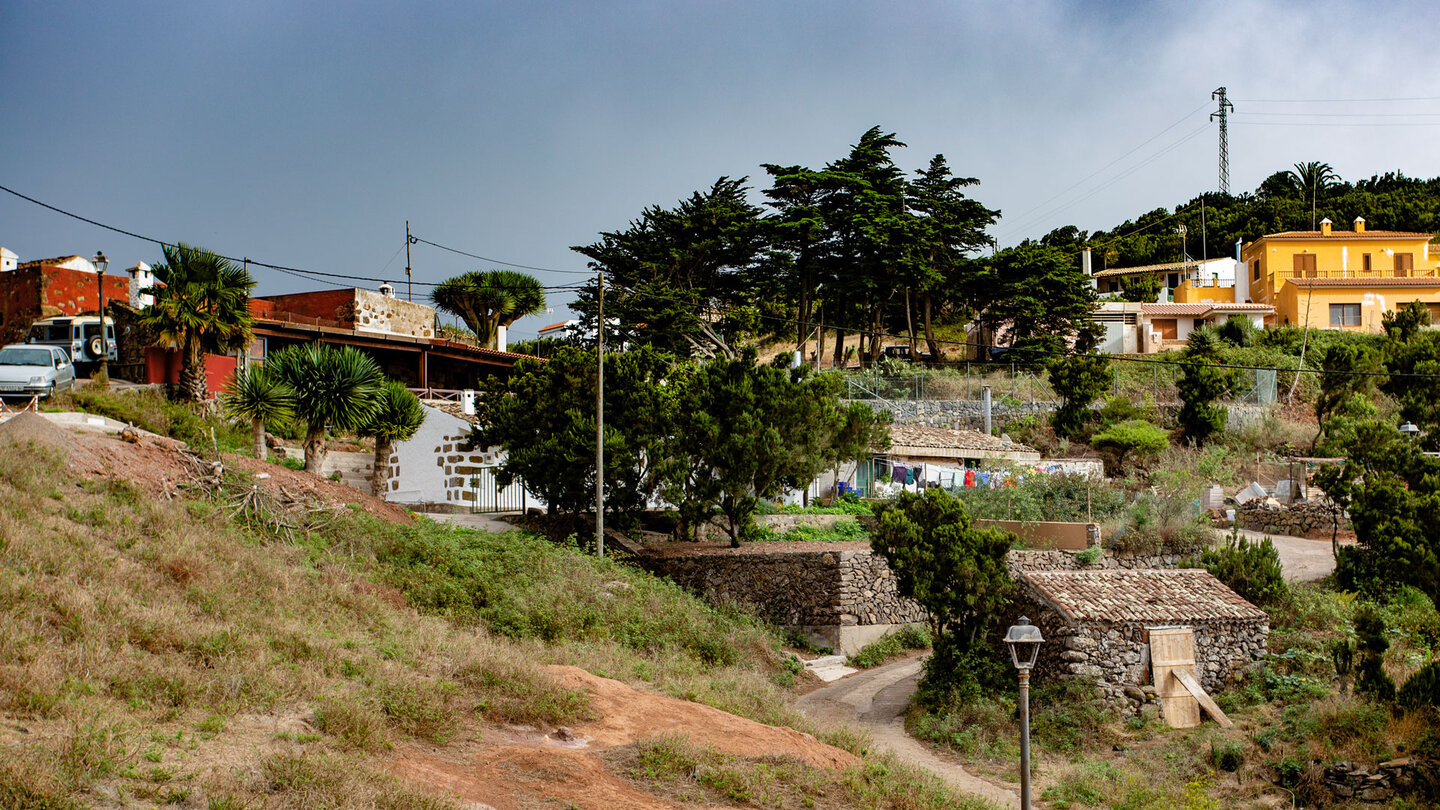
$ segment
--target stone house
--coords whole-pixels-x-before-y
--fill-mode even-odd
[[[1221,689],[1236,674],[1264,657],[1269,629],[1267,615],[1202,569],[1107,569],[1103,570],[1025,571],[1019,573],[1020,591],[1010,609],[1014,616],[1027,615],[1046,637],[1035,668],[1038,677],[1093,678],[1106,701],[1119,710],[1133,710],[1151,694],[1150,629],[1183,627],[1194,630],[1195,675],[1207,692]]]

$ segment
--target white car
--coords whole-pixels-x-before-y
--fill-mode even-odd
[[[59,391],[68,391],[73,387],[75,376],[74,367],[65,351],[59,347],[36,344],[11,344],[0,348],[0,397],[47,397]]]

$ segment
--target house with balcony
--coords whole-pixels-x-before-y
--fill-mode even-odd
[[[1211,259],[1103,269],[1091,274],[1092,283],[1098,295],[1104,296],[1123,292],[1127,284],[1149,276],[1155,277],[1159,283],[1159,293],[1155,303],[1245,303],[1247,296],[1243,278],[1239,280],[1241,287],[1237,294],[1237,261],[1232,258]],[[1083,263],[1088,268],[1088,260]]]
[[[1267,325],[1292,325],[1371,332],[1382,332],[1381,317],[1415,300],[1428,306],[1433,319],[1440,320],[1440,256],[1432,248],[1433,233],[1367,230],[1364,218],[1356,218],[1353,231],[1335,231],[1329,218],[1322,221],[1319,231],[1291,231],[1266,235],[1242,247],[1241,259],[1253,302],[1274,306],[1275,316],[1266,319]]]

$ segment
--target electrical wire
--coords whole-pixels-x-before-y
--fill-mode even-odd
[[[513,263],[491,258],[450,247],[411,235],[411,241],[417,243],[421,243],[456,254],[492,263],[515,268],[554,273],[586,275],[594,275],[594,271],[563,270]]]
[[[393,283],[395,279],[326,272],[264,262],[246,257],[234,257],[216,253],[217,257],[234,263],[267,269],[309,281],[318,281],[332,279],[378,283]],[[0,190],[26,201],[57,213],[100,228],[145,242],[156,244],[163,248],[174,246],[179,243],[169,242],[104,223],[58,207],[24,194],[1,184]],[[444,282],[407,281],[407,283],[424,287],[438,287]],[[571,289],[571,285],[542,286],[541,290],[550,291],[566,291]],[[552,271],[557,272],[576,272],[572,271]]]

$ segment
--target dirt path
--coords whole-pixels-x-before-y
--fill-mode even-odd
[[[1239,534],[1254,540],[1270,537],[1280,557],[1285,579],[1293,582],[1312,581],[1320,579],[1332,573],[1336,567],[1330,539],[1312,539],[1281,535],[1268,535],[1263,532],[1242,529]]]
[[[921,676],[923,659],[917,657],[871,669],[831,683],[802,697],[797,704],[811,719],[823,724],[849,724],[864,727],[872,733],[876,745],[889,750],[904,761],[931,771],[962,791],[979,796],[1003,808],[1018,807],[1018,789],[1000,786],[973,775],[957,764],[940,759],[924,744],[910,737],[904,729],[903,715]]]

